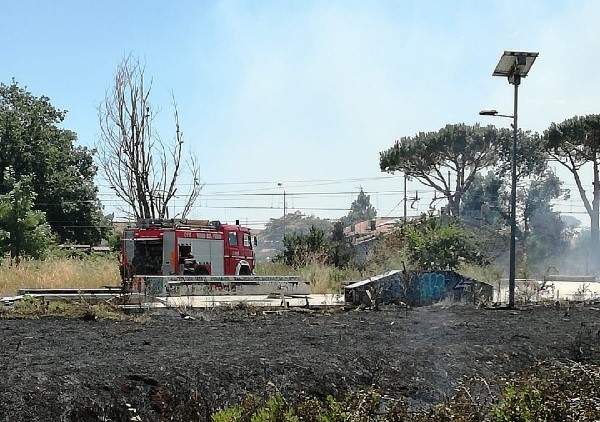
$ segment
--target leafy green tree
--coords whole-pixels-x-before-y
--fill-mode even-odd
[[[11,167],[17,180],[30,175],[31,188],[37,193],[34,199],[33,208],[44,212],[49,223],[61,240],[92,244],[100,241],[106,231],[94,181],[96,170],[93,160],[93,152],[85,147],[76,146],[76,133],[60,127],[65,117],[66,112],[55,108],[46,96],[36,97],[13,81],[10,85],[0,84],[0,169]],[[0,173],[0,194],[9,192],[12,188]]]
[[[435,132],[422,132],[412,137],[404,137],[399,140],[389,149],[380,153],[380,167],[382,171],[389,172],[400,171],[441,193],[447,199],[451,214],[455,216],[459,215],[461,199],[470,186],[479,171],[495,164],[499,155],[499,131],[493,126],[482,127],[478,125],[470,126],[463,124],[450,124]],[[453,172],[454,180],[450,180]]]
[[[23,256],[39,258],[44,256],[52,242],[53,238],[50,227],[46,222],[44,213],[33,209],[36,194],[32,189],[32,178],[28,175],[15,182],[14,176],[10,170],[5,170],[4,175],[4,182],[13,186],[7,194],[0,195],[0,246],[3,254],[10,253],[11,257],[18,263]]]
[[[412,137],[403,137],[387,150],[380,153],[380,167],[382,171],[389,172],[400,171],[441,193],[447,200],[451,216],[458,216],[461,208],[461,201],[480,171],[493,168],[500,174],[507,172],[510,159],[511,132],[505,129],[498,130],[493,125],[483,127],[479,125],[449,124],[435,132],[422,132]],[[527,132],[519,132],[518,166],[520,175],[524,176],[536,171],[544,164],[544,156],[538,146],[540,138]]]
[[[122,232],[118,232],[114,230],[113,230],[108,234],[107,239],[108,245],[111,249],[111,250],[116,252],[120,251],[121,248]]]
[[[541,136],[534,132],[519,130],[516,154],[517,160],[517,178],[531,177],[543,173],[547,168],[547,155],[544,149],[545,142]],[[501,134],[500,138],[498,163],[494,166],[494,170],[498,175],[506,180],[507,185],[510,185],[512,148],[513,131],[505,129],[500,129]]]
[[[508,209],[505,189],[506,181],[491,170],[484,176],[477,174],[474,178],[472,184],[463,197],[461,205],[461,219],[468,223],[473,223],[477,225],[484,224],[490,224],[494,226],[502,225],[506,223]]]
[[[560,123],[552,123],[544,133],[545,145],[546,152],[553,158],[572,173],[579,193],[591,222],[591,261],[596,263],[596,267],[600,267],[600,115],[575,116]],[[585,188],[590,184],[582,179],[582,170],[585,165],[590,165],[592,170],[592,192],[590,196]]]
[[[350,208],[349,214],[341,219],[342,223],[346,226],[352,225],[362,221],[371,220],[375,218],[377,214],[376,209],[372,205],[370,201],[370,195],[366,195],[361,186],[361,188],[356,200],[353,201]]]
[[[330,242],[329,261],[338,268],[346,267],[351,261],[354,255],[354,249],[348,237],[344,233],[344,226],[342,222],[335,222]]]
[[[323,262],[327,262],[330,247],[324,231],[311,225],[308,234],[298,233],[290,233],[285,235],[283,240],[284,248],[282,252],[274,260],[282,262],[295,268],[301,267],[313,261]]]
[[[523,236],[524,248],[527,254],[527,262],[534,266],[542,263],[548,258],[558,256],[565,251],[568,245],[565,234],[565,224],[561,219],[559,213],[553,210],[552,201],[561,197],[568,198],[568,192],[562,188],[562,182],[553,172],[548,171],[543,174],[534,178],[526,188],[522,188],[518,194],[523,224]]]
[[[354,255],[354,251],[351,242],[344,234],[344,225],[340,222],[336,222],[334,226],[332,234],[329,238],[323,230],[312,225],[307,233],[297,232],[286,234],[283,240],[283,249],[275,258],[276,261],[282,262],[293,267],[298,268],[313,262],[317,262],[325,264],[330,264],[340,268],[345,267],[350,263]]]
[[[304,215],[299,211],[288,213],[285,217],[273,218],[266,223],[265,228],[259,235],[259,241],[260,248],[257,252],[257,259],[263,259],[267,256],[273,256],[284,249],[283,239],[285,234],[290,234],[294,233],[303,234],[308,234],[312,227],[322,230],[326,236],[330,235],[333,225],[329,220],[319,218],[312,215]]]
[[[452,270],[458,268],[460,263],[473,263],[482,264],[487,262],[487,258],[482,254],[480,249],[471,236],[461,227],[457,223],[443,224],[436,218],[429,218],[410,225],[405,228],[407,254],[413,265],[422,270]]]

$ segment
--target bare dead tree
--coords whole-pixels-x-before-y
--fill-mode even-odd
[[[194,157],[190,157],[187,164],[190,175],[188,194],[178,195],[178,183],[182,174],[182,155],[184,140],[180,125],[178,108],[173,95],[172,102],[175,130],[172,144],[166,145],[153,130],[152,123],[155,117],[155,112],[150,103],[152,83],[145,80],[145,67],[140,61],[130,55],[124,58],[117,68],[112,86],[107,90],[105,98],[98,110],[100,129],[100,137],[98,145],[100,167],[112,190],[127,204],[131,211],[122,210],[136,218],[169,218],[169,204],[177,197],[184,198],[183,212],[171,216],[184,218],[189,214],[202,189],[199,174],[198,162]]]

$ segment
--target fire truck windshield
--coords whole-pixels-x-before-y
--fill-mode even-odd
[[[230,232],[228,236],[228,241],[230,246],[234,246],[234,247],[238,245],[237,234],[237,232]]]

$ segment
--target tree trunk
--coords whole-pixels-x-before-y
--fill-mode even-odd
[[[460,211],[460,200],[461,198],[455,194],[455,195],[448,196],[448,202],[449,214],[454,217],[459,217]]]
[[[600,269],[600,194],[600,178],[598,160],[594,161],[594,175],[592,208],[591,221],[591,236],[590,259],[591,266],[594,271]]]

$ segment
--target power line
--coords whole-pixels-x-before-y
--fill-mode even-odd
[[[269,184],[275,186],[272,188],[277,188],[277,183],[291,184],[296,183],[340,183],[361,181],[382,180],[387,180],[396,179],[401,176],[378,176],[368,177],[346,178],[312,179],[288,180],[254,181],[230,182],[212,182],[200,183],[204,186],[216,186],[239,185],[260,185]],[[177,186],[193,186],[196,184],[190,183],[178,183]],[[96,186],[102,187],[111,188],[111,185],[105,184],[99,184]]]

